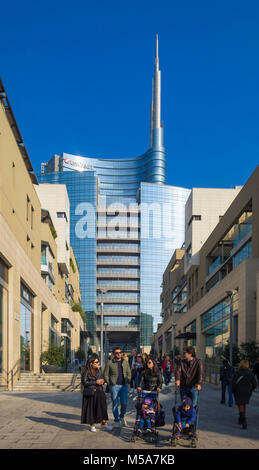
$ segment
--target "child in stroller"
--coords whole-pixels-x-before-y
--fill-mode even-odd
[[[163,423],[159,424],[156,424],[160,410],[160,406],[158,399],[158,393],[155,391],[143,391],[138,393],[138,400],[136,406],[137,411],[136,415],[136,419],[132,436],[130,440],[135,442],[137,437],[148,437],[151,443],[157,441],[158,433],[156,430],[156,425],[163,425]]]
[[[143,400],[141,408],[139,406],[137,416],[137,422],[139,423],[138,428],[138,433],[142,433],[144,426],[146,427],[147,432],[151,432],[152,430],[152,424],[154,427],[155,419],[155,410],[153,406],[153,401],[151,397],[145,397]]]
[[[196,409],[193,407],[191,398],[185,397],[180,405],[176,411],[176,407],[173,408],[173,412],[175,420],[174,422],[171,443],[175,447],[177,440],[186,433],[191,440],[191,446],[196,448],[196,432],[197,416]]]

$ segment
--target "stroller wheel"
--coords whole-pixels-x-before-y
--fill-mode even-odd
[[[172,447],[176,447],[176,440],[173,436],[170,440],[170,443]]]
[[[197,438],[196,437],[192,437],[190,445],[192,448],[197,448]]]

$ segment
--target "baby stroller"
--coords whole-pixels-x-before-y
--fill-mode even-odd
[[[195,448],[197,447],[198,438],[197,431],[198,426],[199,410],[199,399],[197,405],[194,407],[196,411],[196,419],[194,423],[190,425],[190,427],[182,429],[179,430],[178,426],[176,422],[176,416],[178,407],[177,404],[178,389],[176,389],[175,392],[175,402],[173,407],[172,410],[174,418],[174,422],[172,431],[172,435],[170,441],[171,445],[174,447],[176,446],[178,441],[176,437],[176,433],[180,431],[180,437],[182,438],[186,438],[190,440],[190,447]]]
[[[131,442],[135,442],[139,438],[147,439],[150,442],[156,442],[158,437],[158,433],[156,428],[165,424],[165,415],[162,409],[163,408],[160,404],[158,400],[158,393],[155,391],[142,391],[138,393],[138,397],[137,402],[135,406],[137,410],[136,416],[136,420],[134,426],[133,433],[130,439]],[[153,424],[151,421],[151,430],[148,430],[146,423],[144,422],[143,430],[140,433],[139,427],[139,423],[137,420],[139,413],[146,398],[151,399],[152,407],[155,411],[155,415]]]

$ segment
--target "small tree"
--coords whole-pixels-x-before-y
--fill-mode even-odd
[[[56,365],[62,367],[65,365],[65,360],[64,351],[62,347],[58,347],[54,345],[50,346],[49,346],[48,350],[43,352],[41,355],[41,361],[42,365]]]
[[[75,357],[80,361],[85,361],[86,357],[85,355],[85,351],[79,348],[78,348],[75,354]]]
[[[73,311],[76,311],[80,313],[81,317],[84,322],[86,321],[86,314],[82,307],[81,303],[79,302],[74,302],[72,308]]]
[[[241,360],[248,360],[250,365],[250,366],[254,364],[259,356],[259,344],[254,341],[249,342],[241,343],[240,348],[240,356]]]

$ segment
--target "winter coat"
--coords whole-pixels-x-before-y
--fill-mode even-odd
[[[232,381],[232,391],[234,395],[235,399],[237,405],[243,405],[248,404],[253,391],[257,385],[256,379],[251,371],[247,369],[243,370],[239,369],[234,375]]]
[[[192,424],[195,422],[196,418],[196,411],[194,407],[192,405],[188,411],[187,411],[182,408],[182,406],[179,406],[176,415],[176,422],[179,423],[183,421],[186,421],[186,423],[191,425]]]
[[[102,389],[102,386],[96,384],[97,379],[98,380],[103,379],[103,376],[101,370],[99,369],[96,370],[96,375],[95,375],[91,373],[86,369],[82,371],[81,381],[83,388],[83,394],[86,393],[86,389],[94,394],[96,390],[96,388]]]
[[[166,361],[163,361],[162,365],[162,369],[164,373],[167,372],[167,367],[166,367],[168,363],[169,362],[170,366],[170,374],[167,375],[169,375],[173,373],[173,365],[172,361],[168,361],[164,360]]]
[[[203,380],[203,365],[201,360],[197,358],[194,358],[190,361],[185,360],[187,359],[180,360],[176,370],[175,377],[176,380],[180,380],[180,386],[182,387],[191,388],[197,385],[201,385]]]
[[[220,371],[220,381],[222,381],[226,382],[231,385],[232,381],[232,377],[233,377],[235,371],[234,367],[229,364],[227,365],[225,365],[221,366]]]
[[[144,369],[144,367],[142,366],[138,368],[137,366],[136,368],[136,364],[138,363],[136,363],[131,372],[132,372],[132,378],[135,379],[138,373],[138,375],[141,375]]]
[[[257,362],[256,362],[253,368],[253,374],[256,375],[258,380],[259,380],[259,361]]]
[[[118,377],[118,365],[116,360],[112,359],[107,362],[104,371],[104,378],[105,382],[107,382],[109,386],[113,386],[116,385]],[[122,365],[124,381],[124,384],[127,385],[130,383],[131,379],[131,372],[129,364],[130,363],[126,360],[122,360]]]
[[[140,387],[144,390],[151,391],[156,391],[159,387],[161,390],[162,386],[162,377],[160,371],[156,374],[153,374],[150,369],[146,369],[142,372],[139,387]]]

